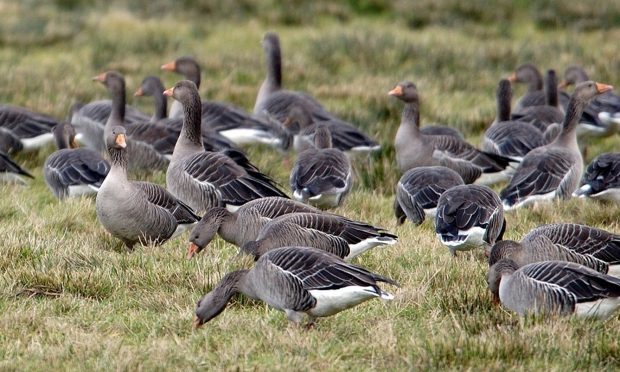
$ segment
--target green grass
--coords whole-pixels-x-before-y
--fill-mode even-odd
[[[617,40],[620,30],[608,27],[618,19],[617,1],[593,9],[552,1],[537,3],[521,0],[513,10],[505,0],[492,7],[485,1],[410,1],[315,2],[313,6],[290,0],[280,6],[247,0],[234,6],[222,1],[201,1],[192,10],[174,9],[164,1],[137,2],[133,9],[107,8],[103,2],[60,0],[41,6],[25,3],[0,2],[3,22],[0,28],[0,101],[21,105],[64,118],[71,103],[107,97],[103,88],[89,79],[104,70],[117,69],[126,75],[129,93],[135,89],[146,74],[160,75],[169,88],[179,77],[159,72],[159,65],[181,55],[195,55],[203,66],[203,97],[228,101],[250,109],[264,72],[260,40],[265,30],[279,31],[283,49],[285,86],[309,92],[336,113],[355,123],[386,145],[381,153],[357,163],[357,186],[338,213],[388,228],[400,237],[399,245],[366,253],[354,262],[400,281],[393,303],[373,301],[321,321],[310,333],[289,325],[284,314],[239,296],[222,315],[195,332],[190,328],[196,301],[226,273],[252,263],[236,258],[238,249],[218,239],[193,261],[186,261],[186,235],[158,247],[139,247],[129,253],[97,223],[93,198],[57,202],[43,183],[41,165],[52,149],[16,156],[37,178],[26,187],[0,186],[0,368],[9,370],[72,369],[416,369],[611,369],[619,366],[619,318],[603,322],[574,319],[523,319],[493,304],[485,284],[486,265],[482,252],[464,253],[453,259],[436,238],[430,220],[418,228],[409,224],[396,228],[392,212],[393,188],[399,177],[390,145],[399,122],[401,105],[386,92],[404,78],[416,82],[423,96],[422,121],[446,123],[462,130],[474,144],[494,116],[494,85],[522,61],[561,71],[570,64],[581,63],[596,81],[620,84]],[[617,206],[573,200],[509,213],[506,239],[517,239],[538,224],[560,221],[585,223],[619,232]],[[263,170],[286,186],[289,169],[281,160],[282,155],[268,148],[247,148],[250,158]],[[617,149],[618,137],[589,141],[588,161],[600,152]],[[150,113],[150,103],[129,97],[131,103]],[[164,174],[158,173],[147,179],[164,184]]]

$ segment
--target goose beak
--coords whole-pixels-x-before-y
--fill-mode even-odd
[[[79,148],[79,144],[77,142],[75,137],[73,137],[70,142],[70,144],[69,142],[70,148],[74,149]]]
[[[193,329],[197,329],[201,327],[204,323],[196,316],[194,319],[193,324]]]
[[[596,85],[597,93],[604,93],[612,90],[613,88],[613,86],[605,84],[599,83],[595,83]]]
[[[173,96],[174,88],[170,88],[166,90],[163,93],[164,95],[168,97],[172,97]]]
[[[143,96],[144,94],[144,93],[141,86],[140,88],[138,88],[134,94],[134,96]]]
[[[403,93],[402,88],[399,84],[398,86],[388,92],[388,95],[395,96],[402,96]]]
[[[568,82],[563,80],[564,81],[561,81],[558,85],[558,89],[564,89],[568,86]]]
[[[161,66],[161,70],[168,71],[175,71],[176,69],[176,63],[175,61],[171,61],[171,62],[166,63]]]
[[[187,259],[191,259],[195,256],[194,255],[198,253],[200,249],[198,245],[192,242],[191,242],[189,246],[187,257]]]
[[[92,81],[104,82],[106,78],[106,73],[104,72],[92,78]]]
[[[115,139],[115,143],[122,148],[126,148],[126,141],[125,134],[118,134]]]
[[[517,81],[517,77],[515,72],[513,72],[508,78],[508,80],[512,83],[516,82]]]

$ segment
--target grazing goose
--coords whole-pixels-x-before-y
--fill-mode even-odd
[[[454,170],[462,177],[465,183],[471,183],[475,181],[482,183],[492,183],[508,179],[509,175],[506,169],[510,165],[511,160],[501,156],[480,151],[468,143],[451,136],[440,136],[426,135],[420,132],[419,125],[419,118],[420,114],[418,90],[413,83],[407,81],[400,83],[387,94],[397,97],[405,103],[401,122],[397,132],[395,140],[396,159],[401,172],[413,168],[423,166],[432,166],[441,165]]]
[[[441,195],[438,202],[435,223],[435,231],[441,242],[448,247],[454,257],[457,250],[463,251],[481,247],[485,248],[502,239],[506,226],[502,205],[496,193],[486,186],[474,185],[463,185],[450,188]]]
[[[183,127],[176,144],[166,175],[167,186],[171,193],[182,200],[199,213],[204,212],[213,207],[224,206],[233,211],[250,200],[268,196],[276,196],[287,197],[284,193],[278,189],[274,182],[252,165],[242,153],[236,151],[218,152],[210,152],[205,150],[201,141],[200,98],[196,85],[189,80],[179,81],[173,88],[166,90],[164,94],[173,98],[182,103],[184,110]]]
[[[562,127],[561,132],[555,140],[549,144],[530,151],[524,158],[510,182],[508,186],[501,191],[500,196],[506,210],[513,209],[541,200],[568,199],[577,188],[583,172],[583,160],[577,144],[576,129],[577,124],[583,110],[591,99],[598,94],[611,90],[611,86],[590,81],[578,85],[572,95]]]
[[[620,279],[600,273],[584,266],[570,262],[560,261],[546,261],[529,264],[519,268],[515,262],[509,259],[502,259],[490,268],[488,276],[488,286],[496,301],[500,301],[506,307],[522,316],[540,314],[563,315],[573,315],[605,319],[612,315],[620,305]]]
[[[23,177],[34,178],[32,175],[22,168],[11,159],[8,154],[4,153],[0,151],[0,183],[13,183],[25,185],[26,183]]]
[[[40,113],[37,113],[25,108],[11,105],[0,104],[0,137],[4,139],[0,139],[0,152],[31,151],[36,150],[54,141],[51,131],[58,123],[54,118]]]
[[[335,208],[340,205],[352,187],[352,168],[349,160],[345,154],[338,149],[332,147],[332,138],[327,126],[319,125],[316,129],[314,137],[314,146],[300,153],[292,169],[290,177],[290,185],[295,199],[322,209]]]
[[[442,194],[447,190],[455,186],[464,184],[462,178],[454,171],[448,168],[439,166],[433,166],[429,167],[419,167],[408,170],[400,179],[396,188],[396,196],[394,204],[395,215],[399,225],[403,223],[408,219],[417,226],[424,221],[425,217],[434,218],[436,213],[437,202]]]
[[[582,180],[582,186],[575,191],[573,196],[580,197],[586,197],[596,199],[611,201],[616,203],[620,203],[620,153],[605,153],[596,157],[588,166]]]
[[[294,323],[300,323],[305,313],[309,319],[308,327],[313,325],[316,318],[329,316],[357,305],[376,296],[384,300],[391,300],[394,296],[378,288],[378,282],[383,282],[398,286],[396,282],[386,277],[370,272],[363,268],[345,262],[338,257],[321,250],[305,247],[285,247],[270,251],[261,257],[252,269],[235,271],[228,274],[208,293],[198,301],[194,326],[199,327],[221,313],[235,293],[242,293],[249,297],[261,300],[273,307],[286,313],[287,318]]]
[[[75,131],[72,125],[68,123],[61,123],[55,127],[53,131],[58,149],[47,158],[43,166],[45,182],[52,193],[60,200],[70,197],[96,193],[110,170],[110,165],[100,154],[90,149],[78,148],[75,139]]]
[[[290,213],[323,213],[319,210],[307,205],[287,198],[277,197],[265,197],[247,202],[234,212],[230,212],[226,208],[216,207],[209,209],[192,231],[190,235],[190,243],[188,255],[190,259],[205,248],[217,234],[226,241],[240,247],[250,241],[256,240],[262,228],[269,222],[275,218]]]
[[[514,112],[518,112],[527,107],[534,106],[544,105],[546,101],[543,89],[543,77],[537,67],[530,63],[526,63],[517,67],[508,79],[512,83],[522,83],[527,84],[527,91],[517,102],[513,110]]]
[[[564,117],[564,113],[560,108],[558,98],[558,83],[556,74],[554,70],[548,70],[548,71],[545,77],[545,90],[544,88],[545,102],[541,105],[531,106],[525,107],[519,111],[512,114],[511,119],[530,122],[540,130],[543,132],[552,124],[557,124],[561,123]]]
[[[547,143],[542,132],[528,122],[517,120],[510,120],[510,104],[512,97],[512,91],[510,82],[506,79],[501,79],[496,92],[497,106],[497,117],[491,126],[485,131],[481,147],[483,151],[509,157],[520,160],[530,151],[535,148],[542,146]]]
[[[582,136],[599,137],[605,137],[615,134],[620,128],[620,96],[616,95],[613,91],[609,91],[594,98],[586,108],[579,122],[578,135]],[[570,66],[565,71],[563,80],[560,84],[561,88],[587,81],[589,80],[588,76],[584,70],[578,66]],[[567,94],[563,92],[564,104],[568,104]]]
[[[381,229],[362,222],[353,221],[337,215],[316,213],[289,213],[276,218],[267,223],[261,230],[255,241],[248,242],[241,247],[241,252],[252,255],[256,258],[275,248],[296,245],[312,247],[332,253],[344,259],[349,260],[377,246],[392,245],[397,242],[397,236],[388,233]]]
[[[254,114],[261,115],[266,113],[281,122],[285,122],[293,109],[302,110],[308,117],[304,122],[300,123],[300,130],[315,123],[322,123],[328,126],[332,134],[334,147],[352,154],[362,154],[380,150],[380,145],[361,131],[355,126],[337,117],[328,111],[314,98],[306,93],[282,89],[281,51],[278,35],[272,32],[267,32],[264,37],[262,43],[266,58],[267,74],[258,92],[254,109]],[[308,131],[314,130],[308,127]]]
[[[249,114],[240,108],[227,103],[212,101],[202,101],[201,119],[203,126],[216,131],[238,145],[261,143],[277,147],[282,147],[281,130],[278,125],[268,120]],[[185,79],[193,82],[200,89],[200,67],[193,57],[180,57],[161,66],[162,70],[174,72],[183,75]],[[183,118],[183,107],[177,100],[171,104],[169,118]]]
[[[132,248],[136,243],[147,244],[161,244],[182,231],[189,225],[196,223],[199,219],[189,207],[177,199],[164,188],[156,184],[145,182],[128,181],[127,176],[128,155],[126,147],[125,129],[121,126],[115,126],[111,131],[106,140],[109,155],[112,163],[110,171],[101,185],[96,198],[96,211],[99,221],[107,231],[117,238],[123,241],[128,248]]]
[[[510,241],[504,241],[496,243],[491,250],[489,256],[489,266],[503,258],[509,258],[513,260],[520,266],[530,263],[551,260],[569,261],[581,264],[606,274],[617,276],[620,272],[620,236],[606,231],[584,225],[559,223],[540,226],[529,232],[520,242]]]

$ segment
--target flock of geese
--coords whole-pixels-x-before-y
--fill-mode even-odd
[[[106,87],[111,99],[72,105],[68,122],[60,122],[46,115],[10,105],[0,105],[0,180],[26,184],[24,177],[33,177],[8,157],[11,153],[36,149],[54,140],[58,148],[43,164],[44,180],[58,200],[96,193],[96,215],[103,228],[130,248],[137,244],[161,244],[189,229],[189,259],[205,249],[217,235],[256,259],[253,268],[229,273],[197,303],[195,326],[200,326],[222,312],[233,295],[241,292],[285,312],[289,320],[298,323],[307,317],[308,324],[375,297],[388,301],[394,297],[379,287],[379,282],[397,286],[396,281],[347,262],[373,247],[398,243],[398,237],[381,228],[325,211],[343,204],[353,184],[353,163],[358,156],[378,150],[380,145],[353,125],[337,117],[309,94],[282,89],[281,47],[276,33],[267,33],[262,41],[268,74],[259,89],[253,114],[227,103],[200,100],[200,67],[192,57],[182,57],[161,66],[162,70],[178,73],[185,78],[167,90],[155,76],[146,77],[133,96],[150,96],[154,105],[152,117],[126,104],[126,82],[120,73],[108,70],[92,79]],[[506,211],[542,202],[576,196],[620,202],[620,153],[600,154],[585,170],[578,138],[615,135],[620,128],[620,100],[609,85],[592,82],[580,67],[568,68],[561,83],[552,69],[543,77],[534,65],[520,65],[509,78],[500,80],[496,92],[497,116],[485,133],[480,149],[465,141],[461,133],[447,126],[420,126],[420,94],[415,84],[404,80],[387,93],[405,105],[395,141],[396,163],[403,175],[396,186],[394,209],[398,223],[421,224],[427,217],[434,220],[437,237],[453,253],[483,247],[489,261],[488,286],[495,299],[521,315],[536,313],[577,314],[600,317],[609,316],[620,304],[620,236],[589,226],[559,223],[539,226],[518,242],[503,240]],[[293,147],[298,154],[290,175],[291,200],[278,184],[251,163],[239,145],[262,144],[285,150]],[[132,180],[132,174],[165,170],[166,186]],[[527,83],[528,91],[511,110],[512,87],[516,83]],[[506,184],[499,194],[487,186],[500,182]],[[562,89],[569,85],[576,86],[570,95]],[[167,97],[174,99],[168,110]]]

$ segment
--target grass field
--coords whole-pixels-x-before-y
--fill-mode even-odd
[[[561,72],[570,64],[581,64],[597,81],[619,85],[620,4],[602,1],[597,8],[557,1],[533,2],[520,0],[513,10],[507,0],[492,6],[486,1],[409,1],[316,2],[311,5],[296,1],[260,3],[246,0],[233,5],[223,1],[200,1],[190,10],[188,1],[180,1],[177,10],[164,1],[136,2],[134,8],[106,7],[99,1],[62,0],[34,7],[35,2],[0,2],[3,21],[0,27],[0,102],[21,105],[64,118],[71,103],[106,97],[105,90],[89,78],[111,68],[124,73],[131,93],[148,73],[162,76],[168,88],[180,77],[161,73],[158,66],[181,55],[194,55],[203,65],[202,97],[233,102],[250,110],[265,69],[260,40],[266,30],[278,31],[282,42],[285,86],[313,93],[330,110],[355,123],[384,144],[384,151],[357,164],[357,183],[343,207],[335,212],[391,229],[401,239],[397,245],[367,253],[354,262],[401,282],[400,289],[385,287],[397,296],[390,304],[373,301],[321,321],[309,332],[289,325],[284,314],[239,296],[221,316],[196,331],[191,328],[196,301],[227,272],[252,263],[236,258],[238,249],[218,239],[193,261],[186,260],[186,235],[159,247],[139,247],[130,252],[104,231],[95,218],[94,199],[78,199],[59,203],[43,183],[41,167],[51,149],[15,157],[37,177],[28,187],[0,186],[0,370],[84,369],[259,369],[325,370],[408,369],[506,369],[525,370],[616,369],[620,364],[620,318],[602,322],[569,318],[523,319],[493,304],[485,282],[487,266],[482,252],[462,253],[455,259],[437,242],[430,220],[417,228],[408,223],[396,228],[392,210],[393,189],[398,179],[391,143],[400,119],[401,105],[386,92],[403,79],[415,81],[422,95],[422,121],[446,123],[464,131],[474,144],[495,114],[494,92],[497,81],[520,63],[529,62]],[[577,200],[508,213],[506,239],[517,239],[538,224],[561,221],[586,223],[620,233],[620,213],[617,206]],[[285,186],[289,175],[280,153],[267,148],[247,148],[251,160]],[[618,149],[618,137],[589,141],[587,162],[600,152]],[[130,97],[130,102],[151,113],[150,103]],[[147,179],[164,184],[162,172]]]

